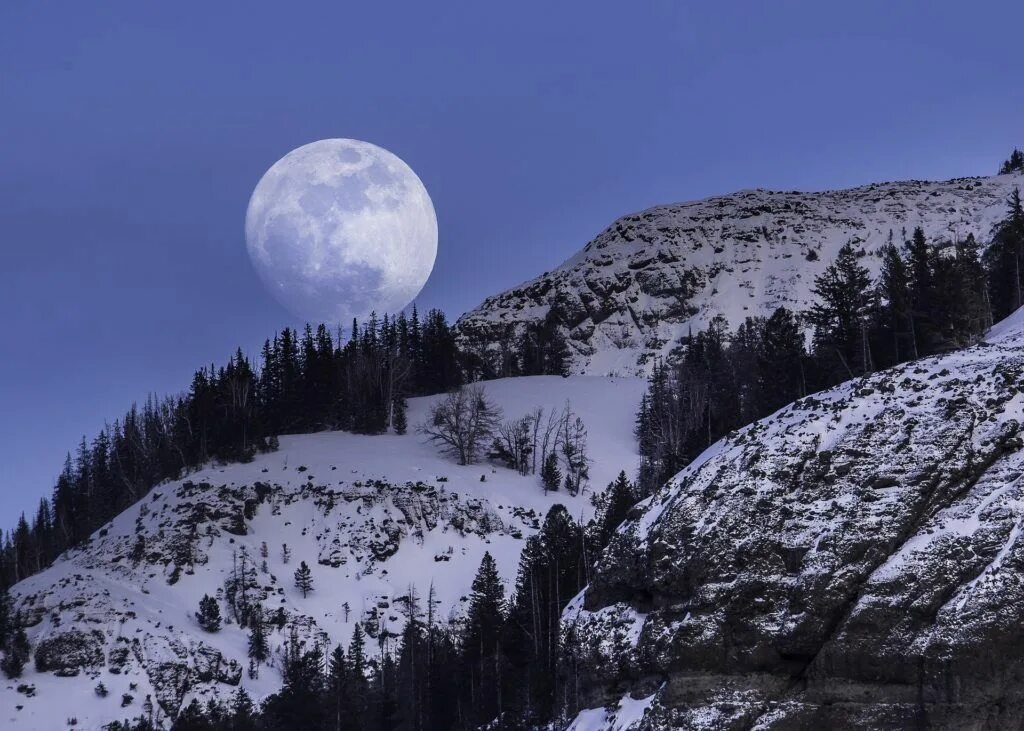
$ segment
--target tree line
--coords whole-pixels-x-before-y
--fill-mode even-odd
[[[421,322],[415,307],[410,316],[372,318],[364,324],[353,322],[348,340],[322,325],[299,332],[288,328],[266,341],[256,364],[239,350],[222,366],[211,365],[196,371],[186,394],[158,399],[154,396],[128,410],[123,417],[104,427],[90,442],[83,437],[75,453],[67,456],[50,499],[42,499],[32,519],[22,515],[0,544],[0,587],[11,585],[47,567],[63,551],[81,544],[96,530],[138,500],[160,481],[177,478],[211,460],[248,461],[258,452],[276,449],[278,434],[310,432],[330,428],[369,434],[406,431],[406,398],[449,390],[463,382],[463,372],[453,330],[440,310],[431,310]]]
[[[1019,192],[1015,189],[1008,203],[1008,210],[983,254],[973,235],[957,243],[930,242],[919,227],[898,247],[892,235],[881,251],[881,272],[874,281],[862,261],[866,253],[851,243],[844,244],[836,258],[814,282],[812,307],[800,314],[779,307],[770,317],[750,317],[731,333],[723,318],[716,318],[703,330],[687,336],[666,362],[655,363],[637,417],[636,432],[643,461],[639,481],[644,494],[658,487],[719,438],[808,394],[899,363],[960,348],[978,341],[990,326],[1024,305],[1024,213]],[[803,334],[809,327],[813,334],[809,344]]]

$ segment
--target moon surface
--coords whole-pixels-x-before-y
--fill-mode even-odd
[[[352,318],[364,319],[372,312],[397,314],[417,296],[432,271],[437,251],[438,236],[436,215],[427,190],[411,168],[393,153],[370,143],[349,139],[325,139],[299,147],[276,162],[259,181],[248,204],[245,226],[248,253],[259,276],[271,292],[294,315],[311,323],[348,324]]]

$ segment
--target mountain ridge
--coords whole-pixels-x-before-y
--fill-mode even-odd
[[[931,243],[953,243],[972,234],[983,246],[1006,213],[1006,199],[1024,180],[1024,174],[1015,172],[997,176],[956,178],[946,181],[900,181],[813,192],[748,189],[688,202],[658,205],[617,219],[561,265],[515,287],[488,298],[457,320],[462,345],[493,359],[530,324],[552,318],[570,346],[570,371],[595,375],[646,375],[656,357],[665,357],[688,332],[699,330],[718,315],[734,328],[747,316],[768,315],[779,305],[798,312],[808,308],[814,277],[823,271],[844,243],[854,243],[872,274],[879,272],[881,248],[891,240],[898,244],[920,225]]]

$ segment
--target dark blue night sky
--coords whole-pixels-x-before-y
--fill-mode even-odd
[[[655,204],[755,187],[816,189],[903,178],[938,178],[992,173],[1013,146],[1024,144],[1021,32],[1024,8],[1020,2],[593,2],[416,2],[232,3],[46,2],[7,0],[0,7],[0,307],[5,315],[0,360],[0,515],[5,529],[49,491],[66,451],[149,392],[181,391],[199,364],[223,360],[238,344],[252,354],[276,330],[293,322],[260,285],[245,252],[243,224],[247,199],[260,176],[279,157],[301,144],[325,137],[361,138],[394,151],[416,171],[432,195],[441,230],[437,264],[419,304],[444,308],[453,318],[486,296],[554,267],[619,215]]]

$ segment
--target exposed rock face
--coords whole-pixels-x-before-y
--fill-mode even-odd
[[[574,373],[631,375],[645,373],[654,355],[666,355],[690,328],[698,329],[720,314],[735,328],[746,316],[771,314],[779,305],[800,311],[807,308],[814,279],[830,263],[841,246],[849,242],[865,254],[864,264],[877,273],[881,251],[891,238],[898,244],[920,225],[932,242],[952,242],[973,234],[985,244],[995,223],[1006,215],[1006,197],[1024,179],[1020,174],[935,182],[916,181],[876,184],[848,190],[811,193],[750,190],[694,202],[661,206],[620,218],[561,266],[517,287],[491,297],[458,321],[463,345],[498,355],[528,323],[541,321],[554,307],[556,320],[569,339]]]
[[[37,669],[44,671],[52,671],[59,675],[75,675],[82,669],[104,664],[104,640],[102,633],[94,631],[88,633],[76,630],[72,630],[53,635],[40,642],[35,652],[35,664]]]
[[[86,673],[98,677],[103,670],[144,680],[163,713],[172,719],[190,693],[240,684],[245,656],[231,658],[197,638],[189,613],[177,616],[177,628],[165,618],[140,621],[134,600],[145,601],[152,590],[160,594],[189,582],[199,569],[225,564],[222,593],[233,586],[232,567],[238,567],[237,592],[244,583],[247,600],[283,613],[288,628],[304,640],[327,645],[327,636],[316,620],[286,601],[278,576],[257,568],[261,560],[257,551],[238,542],[236,537],[249,535],[248,521],[264,513],[289,526],[289,518],[305,517],[301,535],[310,537],[320,565],[371,581],[392,566],[389,562],[403,543],[421,544],[428,533],[485,539],[539,528],[539,513],[518,514],[510,510],[504,520],[489,502],[423,482],[392,484],[379,479],[325,486],[310,479],[293,488],[262,481],[249,485],[230,485],[188,480],[157,489],[150,498],[121,515],[125,530],[112,529],[98,535],[89,546],[70,553],[77,571],[26,597],[21,606],[36,626],[35,669],[65,677]],[[373,605],[356,611],[369,632],[391,624],[392,616]],[[132,593],[127,601],[117,583],[133,587],[141,583],[143,597]],[[270,641],[275,648],[284,642],[285,631],[271,632]],[[65,628],[68,624],[99,627],[88,631]],[[152,603],[162,615],[163,599]],[[382,594],[380,602],[385,609],[390,603]]]
[[[1024,338],[1018,328],[1024,317],[1019,312],[985,343],[963,352],[909,364],[803,400],[722,440],[633,513],[598,563],[592,583],[566,613],[582,643],[586,666],[585,707],[612,706],[625,693],[635,699],[654,695],[640,728],[788,729],[819,728],[1020,728],[1024,722],[1024,452]]]

